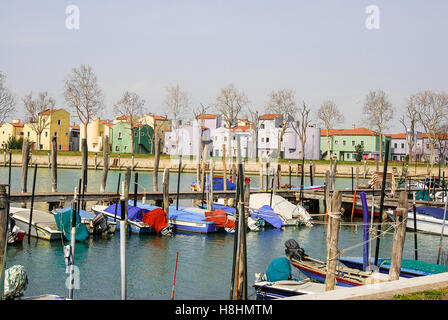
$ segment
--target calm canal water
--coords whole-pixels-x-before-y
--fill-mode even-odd
[[[221,233],[207,235],[180,233],[169,238],[152,235],[140,236],[130,234],[127,238],[127,267],[128,299],[153,299],[170,300],[177,250],[179,255],[176,284],[175,299],[205,300],[210,299],[227,300],[229,296],[232,262],[233,241],[235,237],[231,234]],[[79,270],[80,288],[74,292],[75,299],[120,299],[120,257],[119,253],[120,237],[117,233],[110,238],[90,238],[83,243],[77,243],[75,261]],[[31,244],[12,245],[7,248],[7,267],[17,264],[25,265],[29,278],[29,285],[26,291],[27,296],[49,293],[67,296],[65,265],[63,254],[63,245],[60,241],[52,242],[32,238]],[[255,293],[251,286],[256,272],[264,272],[271,260],[284,255],[284,242],[291,238],[295,238],[309,256],[324,260],[326,256],[325,234],[323,225],[318,223],[311,227],[287,227],[283,230],[267,229],[257,232],[247,232],[247,256],[249,294],[251,299],[255,299]],[[439,244],[439,236],[418,234],[419,260],[435,263]],[[362,227],[343,224],[340,231],[339,248],[344,249],[362,242]],[[80,177],[80,170],[68,169],[58,169],[58,191],[72,191],[77,184]],[[51,191],[50,169],[38,168],[36,187],[38,191]],[[393,235],[392,232],[381,239],[380,257],[390,257],[392,249]],[[407,232],[403,258],[413,259],[414,254],[413,232]],[[89,191],[99,190],[101,171],[89,170]],[[152,172],[139,172],[140,189],[152,190]],[[115,191],[118,178],[118,171],[109,172],[107,191]],[[20,191],[20,168],[13,168],[12,190]],[[181,190],[189,190],[190,183],[194,180],[195,174],[182,174],[181,183]],[[337,179],[337,188],[351,188],[351,179]],[[0,183],[7,183],[8,174],[7,168],[0,168]],[[362,256],[362,246],[346,252],[346,256]],[[170,188],[175,191],[177,180],[177,174],[171,173]],[[254,175],[250,186],[258,187],[258,178]],[[298,185],[301,179],[293,176],[292,183]],[[33,169],[29,169],[29,180],[33,178]],[[191,205],[190,200],[184,200],[181,204]],[[33,181],[28,181],[28,189],[31,190]],[[316,184],[322,183],[322,178],[316,178]],[[295,272],[297,277],[304,278],[299,272]],[[376,247],[373,241],[372,253]],[[43,208],[47,207],[43,204],[38,204]],[[289,180],[285,176],[284,183]],[[309,184],[308,177],[305,183]]]

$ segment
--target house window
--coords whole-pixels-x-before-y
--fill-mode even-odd
[[[401,148],[405,149],[403,148],[405,148],[405,144],[403,142],[401,145]]]
[[[27,132],[27,137],[30,137],[30,132]]]
[[[364,141],[361,141],[361,145],[364,146]]]
[[[264,138],[262,136],[261,141],[262,142],[264,142]]]
[[[355,146],[355,141],[352,141],[352,146]]]
[[[54,132],[54,137],[57,137],[57,132]]]
[[[394,148],[397,148],[398,144],[397,146],[397,143],[394,143]]]
[[[60,127],[61,124],[61,120],[58,120],[57,123]]]
[[[118,132],[118,140],[122,140],[122,132]],[[119,151],[119,150],[118,149],[118,151]]]
[[[115,148],[116,149],[114,150],[119,152],[120,150],[120,146],[116,146]]]
[[[59,150],[62,150],[62,145],[60,143],[59,148]]]
[[[346,140],[343,140],[343,146],[347,145],[346,144]]]
[[[136,137],[138,136],[138,132],[136,130],[134,133],[135,138]]]
[[[46,130],[45,135],[45,137],[48,137],[48,132]]]
[[[347,159],[350,159],[350,154],[347,154]]]
[[[261,124],[260,127],[260,129],[265,129],[265,125],[263,124]]]
[[[335,144],[338,144],[338,140],[335,140]]]
[[[127,151],[128,150],[128,146],[124,146],[124,151]]]
[[[266,141],[268,144],[269,142],[269,138],[267,136]]]

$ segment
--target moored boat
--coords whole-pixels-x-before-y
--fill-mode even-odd
[[[81,209],[79,211],[79,215],[81,222],[87,229],[89,234],[113,234],[116,229],[117,223],[113,221],[108,221],[106,217],[102,213],[97,215]],[[56,209],[52,211],[53,214],[58,213],[62,213],[67,212],[72,210],[69,206],[68,208]]]
[[[128,229],[131,233],[140,234],[148,234],[155,233],[155,230],[150,226],[142,221],[143,217],[143,209],[135,207],[128,205]],[[101,213],[105,215],[109,222],[116,222],[116,231],[120,230],[120,226],[119,222],[121,219],[121,209],[119,205],[117,209],[116,204],[110,205],[112,206],[96,205],[92,206],[92,209],[97,215]],[[115,208],[117,213],[115,215]]]
[[[58,230],[55,220],[52,214],[42,211],[33,209],[33,213],[31,227],[31,236],[47,240],[58,240],[63,239],[63,233]],[[11,218],[15,220],[15,225],[19,228],[25,231],[25,234],[29,234],[28,233],[30,222],[30,209],[24,208],[11,207],[10,210]]]
[[[448,213],[444,220],[444,209],[436,207],[421,206],[423,207],[416,207],[416,219],[417,231],[425,233],[437,235],[441,235],[443,226],[443,236],[448,236]],[[409,210],[406,225],[407,229],[414,230],[414,216],[413,209]],[[391,210],[386,211],[390,218],[394,221],[395,217],[394,212]]]

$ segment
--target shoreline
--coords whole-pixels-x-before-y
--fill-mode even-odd
[[[358,170],[360,179],[364,179],[364,162],[357,164],[337,163],[337,177],[351,177],[353,167],[353,174],[356,178],[356,167]],[[82,160],[80,155],[58,155],[57,159],[58,165],[58,169],[81,169],[82,165]],[[325,177],[326,171],[331,169],[329,163],[314,162],[306,159],[304,171],[305,176],[309,176],[310,172],[310,163],[312,162],[315,177]],[[117,157],[109,157],[109,170],[122,170],[127,167],[132,167],[132,160],[131,156]],[[134,171],[149,172],[154,172],[154,157],[145,158],[137,157],[134,160]],[[31,154],[29,166],[33,166],[36,164],[41,168],[43,167],[50,168],[48,155],[38,154]],[[178,158],[169,159],[171,158],[161,157],[159,164],[159,174],[166,168],[173,170],[178,170]],[[89,154],[88,161],[88,170],[103,170],[103,158]],[[260,163],[252,160],[245,160],[245,173],[252,175],[260,175]],[[191,157],[187,157],[190,159],[182,159],[182,172],[195,173],[197,169],[197,161]],[[426,166],[417,166],[409,167],[409,172],[410,176],[426,176],[428,172]],[[388,172],[394,172],[395,176],[400,177],[402,170],[402,166],[400,162],[399,165],[392,163],[388,167]],[[22,155],[19,153],[12,153],[12,166],[16,167],[20,167],[22,162]],[[291,163],[291,176],[300,176],[299,167],[302,164],[296,160]],[[372,173],[376,171],[376,164],[373,162],[368,162],[365,167],[367,171],[366,178],[370,178]],[[223,167],[222,160],[214,160],[214,171],[218,174],[223,174]],[[285,161],[280,162],[282,176],[289,176],[289,162]],[[233,162],[228,158],[226,161],[227,172],[230,172]],[[2,166],[7,167],[9,159],[4,159],[0,162]],[[439,169],[436,165],[432,171],[432,175],[438,175]],[[382,171],[383,164],[379,164],[379,171]],[[271,167],[277,162],[271,159]],[[264,171],[266,162],[262,162]]]

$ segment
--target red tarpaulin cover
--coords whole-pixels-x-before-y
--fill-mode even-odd
[[[143,210],[143,217],[142,221],[152,227],[157,233],[169,224],[167,222],[166,214],[162,209],[158,208],[151,211],[147,211]]]
[[[213,221],[217,227],[220,227],[235,228],[235,222],[228,217],[226,212],[225,211],[221,209],[217,209],[217,210],[209,212],[205,212],[206,220],[207,221]]]

